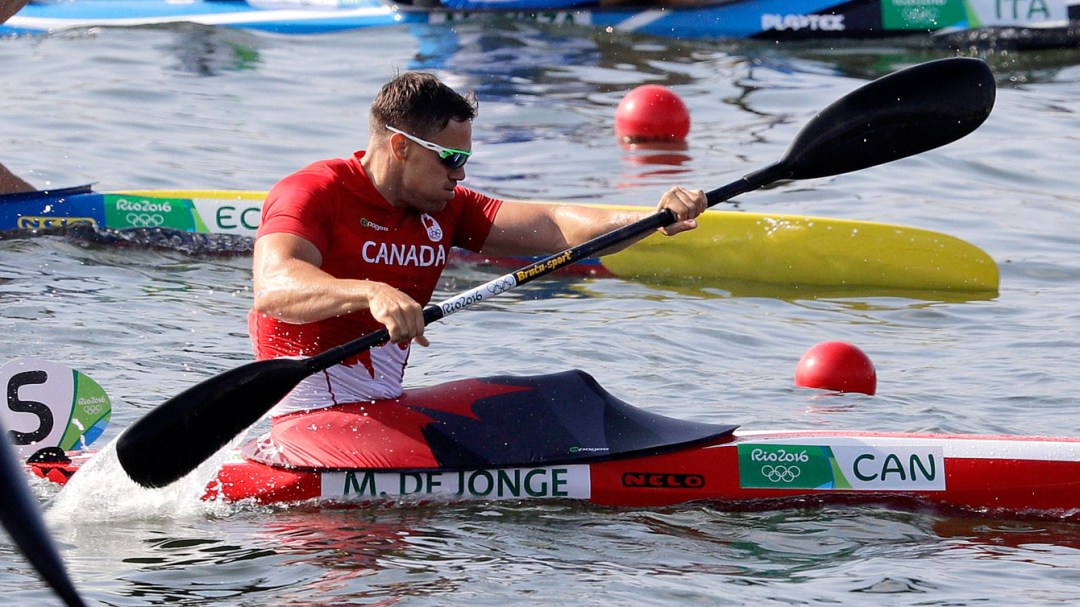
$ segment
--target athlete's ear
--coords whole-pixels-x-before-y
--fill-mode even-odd
[[[396,159],[403,160],[407,157],[408,140],[402,135],[397,133],[393,133],[388,141],[392,153]]]

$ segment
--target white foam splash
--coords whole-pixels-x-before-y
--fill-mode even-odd
[[[83,523],[121,520],[165,520],[221,514],[222,503],[202,501],[207,485],[213,480],[230,453],[241,440],[242,435],[186,476],[164,488],[156,489],[144,488],[131,480],[121,466],[116,454],[115,439],[103,448],[79,468],[77,472],[51,501],[45,513],[49,523],[61,524],[73,521]]]

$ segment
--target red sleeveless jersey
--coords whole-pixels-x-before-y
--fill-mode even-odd
[[[274,233],[289,233],[313,243],[323,257],[321,269],[338,278],[373,280],[385,283],[405,292],[422,305],[429,303],[453,246],[479,252],[489,233],[501,202],[459,186],[444,210],[430,214],[391,206],[379,193],[361,166],[362,151],[350,158],[318,161],[283,179],[269,193],[263,207],[258,236]],[[408,346],[386,344],[307,379],[271,412],[275,415],[345,403],[398,397],[402,391],[402,378],[408,355]],[[365,310],[308,324],[290,324],[252,311],[249,315],[249,330],[258,360],[284,356],[310,356],[383,327]]]

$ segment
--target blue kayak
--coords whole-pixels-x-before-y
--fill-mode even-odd
[[[932,34],[937,37],[962,36],[971,39],[1005,35],[1022,46],[1037,47],[1075,46],[1080,37],[1080,0],[730,0],[692,7],[662,7],[660,3],[602,6],[579,0],[446,0],[421,0],[425,6],[367,0],[67,0],[31,3],[0,28],[0,35],[50,32],[91,27],[132,27],[187,23],[258,30],[286,34],[309,34],[408,24],[453,24],[468,20],[515,19],[558,25],[564,24],[685,39],[726,38],[776,40],[812,40],[846,38],[878,38]]]

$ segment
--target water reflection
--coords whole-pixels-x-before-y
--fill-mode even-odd
[[[688,145],[683,141],[675,142],[638,142],[634,143],[618,142],[623,152],[622,158],[625,163],[637,170],[628,176],[631,184],[621,183],[618,187],[633,187],[633,182],[651,179],[662,176],[670,176],[690,173],[690,169],[686,166],[692,159],[688,152]]]
[[[729,511],[706,504],[668,509],[610,509],[553,502],[549,503],[432,505],[406,508],[342,509],[246,507],[224,518],[197,521],[181,527],[160,522],[161,530],[143,529],[141,545],[119,544],[102,529],[90,530],[102,547],[124,564],[116,569],[114,594],[147,602],[250,604],[271,596],[274,605],[301,607],[348,604],[391,605],[412,598],[458,604],[477,594],[507,600],[549,590],[549,580],[573,578],[570,588],[625,584],[629,576],[650,578],[645,588],[655,595],[664,587],[679,588],[683,601],[712,594],[727,585],[756,587],[779,599],[804,593],[920,593],[966,571],[974,559],[1061,568],[1079,547],[1076,524],[957,516],[927,511],[898,511],[874,505],[820,507],[814,504],[791,504],[783,510]]]
[[[1001,547],[1037,550],[1039,546],[1053,546],[1080,550],[1080,525],[1066,522],[1009,520],[990,518],[944,517],[934,521],[933,528],[934,532],[943,538],[963,540],[966,545],[974,547]]]
[[[981,57],[1006,81],[1041,82],[1052,80],[1057,71],[1080,63],[1080,58],[1071,47],[1013,51],[1008,45],[942,44],[920,36],[881,40],[843,40],[777,43],[752,40],[699,41],[649,37],[637,34],[598,32],[591,28],[571,25],[555,26],[500,19],[493,24],[459,23],[451,27],[444,25],[413,25],[408,30],[418,43],[418,51],[409,69],[445,70],[475,82],[477,92],[496,98],[555,92],[546,85],[558,85],[558,95],[576,94],[584,90],[603,94],[629,90],[619,73],[633,74],[635,84],[645,82],[673,87],[695,83],[693,72],[678,66],[690,66],[703,59],[711,61],[727,56],[730,62],[744,67],[751,82],[755,68],[787,74],[814,74],[874,79],[910,65],[958,55]],[[568,77],[566,66],[592,66],[607,71],[595,82],[580,82]]]
[[[176,59],[173,70],[201,77],[209,77],[218,76],[225,72],[246,71],[256,71],[262,64],[259,37],[249,32],[227,28],[221,28],[185,23],[167,26],[174,34],[170,43],[163,45],[164,50]]]

